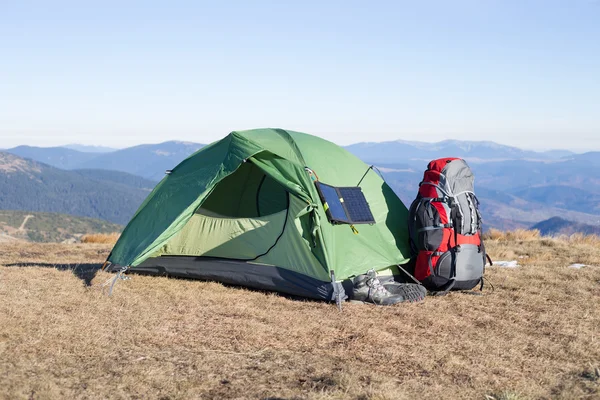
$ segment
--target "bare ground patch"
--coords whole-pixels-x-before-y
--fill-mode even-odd
[[[488,241],[488,250],[495,259],[518,258],[522,266],[516,269],[488,268],[487,275],[496,290],[485,289],[482,297],[457,292],[444,297],[429,297],[422,303],[386,307],[346,304],[342,313],[328,303],[292,300],[282,296],[226,286],[217,283],[139,276],[118,284],[110,299],[97,286],[112,276],[96,270],[110,252],[110,244],[3,244],[0,256],[0,398],[109,398],[370,399],[455,398],[534,399],[600,398],[600,379],[596,371],[600,364],[600,248],[595,241],[517,237]],[[599,266],[577,270],[566,267],[576,262]],[[84,279],[78,271],[85,265],[91,275]]]

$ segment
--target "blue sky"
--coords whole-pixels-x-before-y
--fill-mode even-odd
[[[0,0],[0,148],[24,144],[48,146],[75,142],[119,147],[170,140],[211,142],[234,130],[271,126],[310,132],[341,144],[363,141],[408,140],[436,141],[445,139],[488,140],[532,149],[567,148],[577,150],[600,150],[600,0],[528,1],[212,1],[54,1]]]

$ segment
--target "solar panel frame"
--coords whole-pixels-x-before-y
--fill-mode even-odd
[[[376,223],[365,196],[360,187],[338,187],[330,185],[317,181],[315,184],[321,200],[325,207],[325,211],[330,223],[335,224],[372,224]],[[340,204],[345,217],[340,217],[339,210]],[[336,198],[331,198],[332,190],[336,193]]]

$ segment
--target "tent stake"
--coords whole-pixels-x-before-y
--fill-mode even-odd
[[[334,298],[339,311],[341,312],[342,310],[342,302],[346,297],[344,292],[340,291],[341,284],[337,282],[336,282],[334,269],[333,271],[332,269],[330,274],[331,278],[331,281],[333,289],[333,296]],[[343,286],[342,289],[343,291]]]

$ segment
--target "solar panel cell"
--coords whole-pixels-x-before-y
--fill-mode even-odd
[[[341,221],[347,221],[348,219],[346,213],[336,189],[336,188],[331,186],[322,184],[320,187],[322,193],[325,198],[325,201],[328,207],[328,211],[331,215],[331,219]]]
[[[331,223],[345,223],[349,224],[376,223],[365,197],[360,187],[334,187],[320,182],[316,182],[316,186],[319,192],[321,199],[325,206],[327,216]]]
[[[342,198],[343,198],[349,218],[354,223],[373,223],[375,221],[365,197],[360,187],[345,187],[338,189]]]

